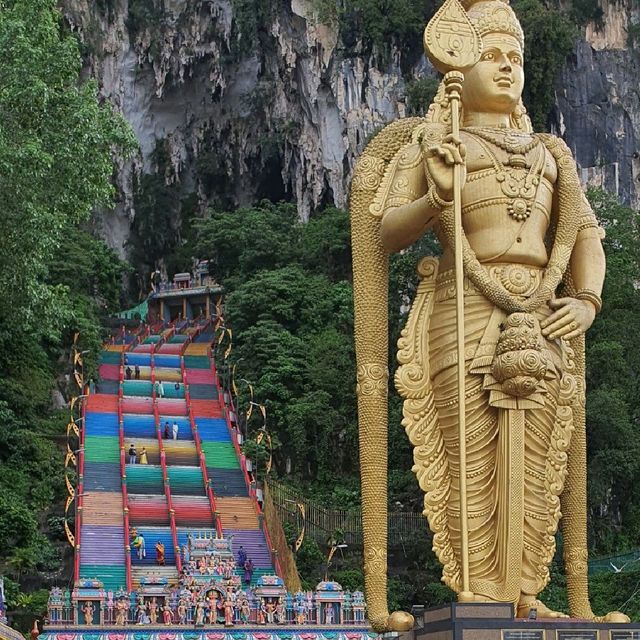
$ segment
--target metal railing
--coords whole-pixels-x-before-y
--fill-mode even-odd
[[[272,480],[268,480],[269,490],[276,510],[282,523],[287,523],[298,529],[302,525],[297,503],[304,504],[306,516],[305,520],[306,536],[323,543],[338,532],[342,541],[350,545],[362,545],[362,516],[360,508],[350,510],[328,509],[313,501],[307,500],[289,488]],[[419,536],[429,536],[427,520],[422,514],[413,512],[389,512],[388,517],[388,546],[400,546]]]

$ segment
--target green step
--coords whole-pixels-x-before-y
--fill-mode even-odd
[[[114,364],[119,365],[121,362],[121,353],[113,351],[102,351],[100,355],[100,364]]]
[[[161,339],[161,335],[150,335],[144,340],[144,344],[154,344],[158,343]]]
[[[152,388],[153,386],[151,381],[143,380],[123,380],[123,395],[127,396],[152,397]]]
[[[252,575],[251,586],[256,586],[259,578],[265,575],[274,575],[275,573],[274,568],[254,568]],[[244,570],[241,568],[236,568],[235,573],[236,575],[241,577],[242,583],[244,586]]]
[[[206,369],[210,368],[210,359],[206,356],[201,356],[185,355],[184,358],[184,362],[185,368],[198,369]]]
[[[80,565],[80,578],[94,578],[103,582],[105,591],[116,591],[120,588],[126,588],[126,584],[125,567],[121,565]]]
[[[201,469],[198,467],[176,466],[170,466],[168,469],[168,475],[172,494],[179,495],[205,495],[204,482]]]
[[[217,468],[236,469],[240,467],[233,445],[228,442],[212,442],[202,441],[202,450],[205,455],[207,467]]]
[[[120,446],[118,437],[98,436],[85,436],[85,461],[90,462],[109,462],[120,463]]]
[[[158,495],[159,494],[164,494],[164,484],[162,474],[162,470],[160,466],[135,464],[136,465],[128,465],[126,469],[127,479],[127,488],[129,493],[148,494]]]
[[[188,336],[183,334],[177,334],[172,336],[168,342],[171,343],[183,343],[187,341],[188,340]]]

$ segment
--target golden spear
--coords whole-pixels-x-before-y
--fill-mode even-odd
[[[446,0],[427,25],[424,35],[424,45],[425,51],[436,68],[444,73],[444,82],[451,115],[451,137],[454,144],[459,144],[460,134],[460,103],[464,78],[460,70],[472,66],[480,59],[482,43],[459,0]],[[469,564],[466,438],[465,385],[464,279],[462,241],[461,189],[462,165],[456,162],[453,167],[453,198],[455,241],[454,251],[455,263],[457,379],[459,458],[459,482],[461,549],[461,590],[458,595],[459,601],[469,601],[472,597],[469,584]]]

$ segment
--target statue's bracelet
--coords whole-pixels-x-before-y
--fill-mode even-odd
[[[448,201],[443,199],[437,192],[435,185],[432,185],[429,189],[427,195],[428,200],[432,207],[436,209],[444,209],[449,208],[453,205],[453,201]]]
[[[587,301],[592,303],[595,307],[596,313],[600,312],[602,308],[602,300],[600,296],[595,292],[589,289],[581,289],[576,292],[574,297],[579,300]]]

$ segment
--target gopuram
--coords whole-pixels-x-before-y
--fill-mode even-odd
[[[522,102],[524,34],[517,17],[507,2],[447,0],[425,28],[424,44],[427,55],[444,77],[425,118],[402,119],[387,126],[367,145],[355,168],[350,202],[352,229],[356,323],[355,327],[367,607],[372,627],[380,632],[410,630],[414,620],[408,613],[387,611],[387,531],[388,255],[411,245],[432,229],[443,247],[441,258],[425,257],[418,263],[419,287],[398,346],[395,386],[404,400],[402,423],[414,448],[414,470],[424,494],[424,511],[433,535],[433,547],[443,568],[442,581],[457,594],[457,604],[425,615],[424,637],[472,637],[471,628],[483,638],[550,638],[552,634],[605,640],[609,633],[631,638],[629,619],[618,611],[595,617],[589,602],[587,579],[585,389],[584,336],[600,309],[605,267],[601,228],[582,191],[572,154],[561,138],[534,132]],[[538,597],[549,581],[559,522],[562,529],[570,611],[552,611]]]

